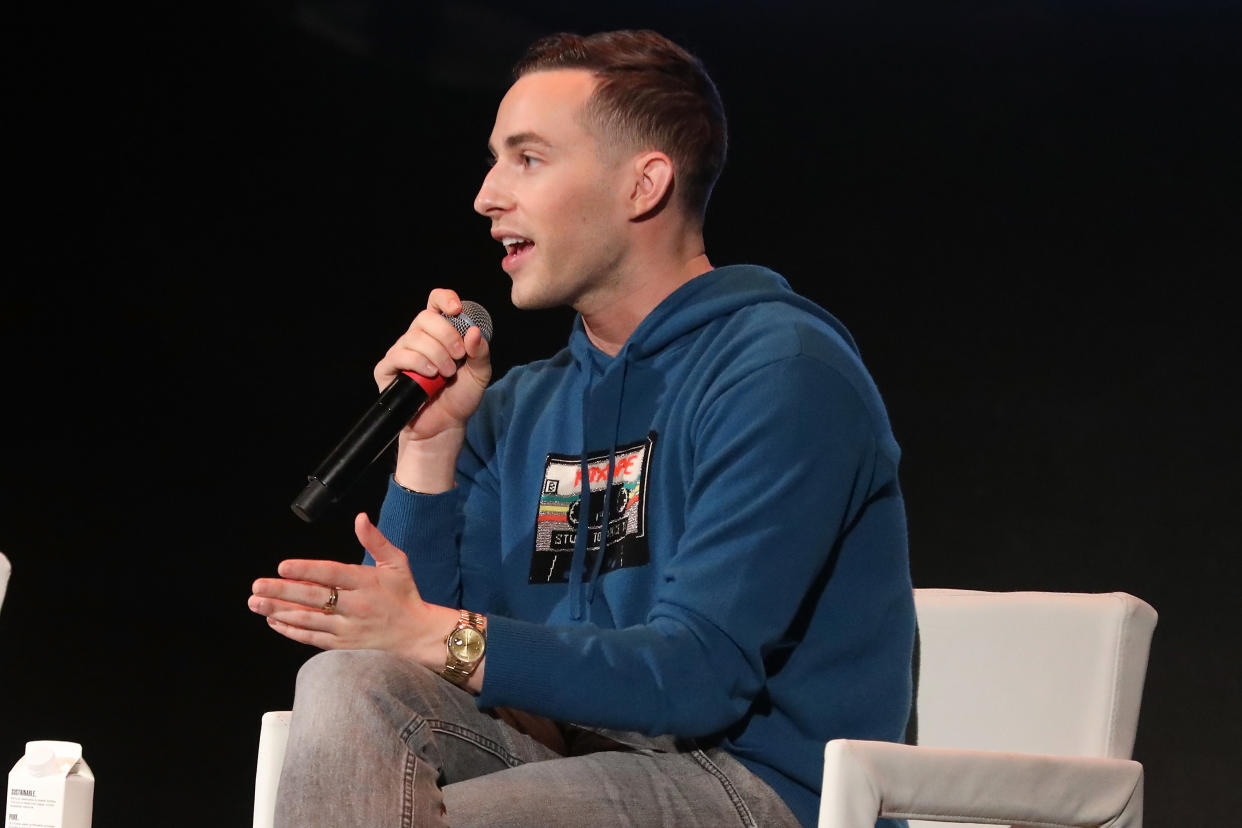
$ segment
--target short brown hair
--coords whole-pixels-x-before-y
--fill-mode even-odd
[[[583,36],[567,33],[553,34],[534,42],[514,68],[515,79],[535,71],[569,68],[588,69],[600,80],[584,111],[588,119],[603,130],[605,137],[630,145],[667,152],[674,164],[674,193],[688,213],[702,221],[711,192],[723,167],[727,146],[727,126],[719,92],[698,59],[659,33],[648,30],[623,30]]]

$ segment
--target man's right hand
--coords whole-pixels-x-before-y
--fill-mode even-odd
[[[453,488],[456,459],[464,440],[466,422],[478,407],[491,376],[490,350],[478,328],[472,327],[463,338],[443,315],[454,316],[461,312],[461,301],[455,291],[437,288],[430,293],[426,310],[422,311],[375,367],[374,378],[382,391],[401,371],[409,371],[431,378],[442,375],[448,382],[444,389],[423,407],[418,415],[399,435],[396,480],[403,487],[430,494]]]

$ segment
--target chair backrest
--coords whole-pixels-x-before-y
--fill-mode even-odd
[[[1091,594],[1022,592],[997,593],[919,588],[915,593],[920,642],[917,712],[918,744],[936,747],[1130,759],[1133,748],[1150,643],[1158,615],[1150,605],[1126,593]]]
[[[11,566],[6,556],[0,552],[0,606],[3,605],[4,599],[11,570]]]

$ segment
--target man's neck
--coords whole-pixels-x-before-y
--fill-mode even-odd
[[[663,300],[692,279],[713,269],[699,239],[694,255],[678,257],[662,266],[655,263],[631,263],[628,277],[620,277],[609,295],[595,297],[591,307],[579,307],[587,336],[594,346],[609,356],[615,356],[638,326]]]

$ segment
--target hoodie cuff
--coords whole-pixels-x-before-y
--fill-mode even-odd
[[[526,622],[498,615],[487,615],[487,649],[484,682],[477,700],[479,707],[509,706],[538,713],[562,686],[558,682],[555,666],[562,663],[566,654],[564,644],[556,639],[554,631],[545,625]]]
[[[387,539],[413,559],[427,560],[449,557],[456,563],[457,551],[455,542],[458,511],[458,495],[456,489],[433,495],[416,493],[401,486],[390,475],[386,494],[380,513],[378,528]],[[368,553],[366,563],[373,563]]]

